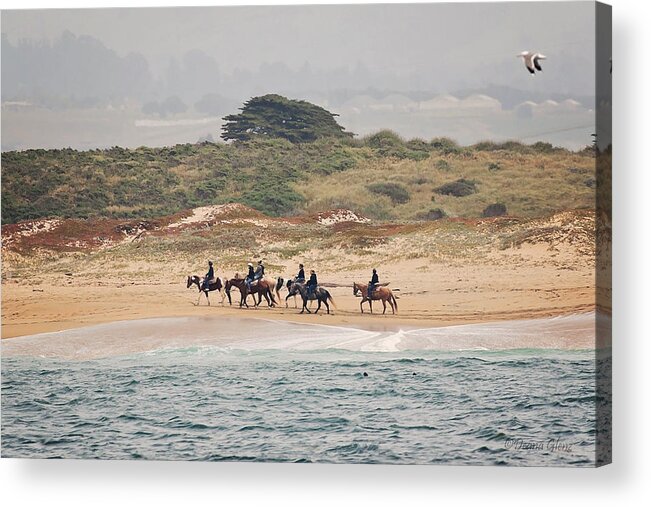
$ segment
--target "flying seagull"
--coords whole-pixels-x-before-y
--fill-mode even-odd
[[[515,56],[522,57],[525,65],[531,74],[535,74],[535,70],[542,71],[542,68],[540,64],[540,60],[546,59],[546,56],[540,53],[533,53],[528,51],[524,51],[519,54]]]

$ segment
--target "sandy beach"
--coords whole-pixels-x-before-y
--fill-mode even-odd
[[[238,308],[239,293],[233,292],[234,302],[232,306],[217,293],[211,293],[211,307],[202,296],[197,307],[197,287],[186,288],[184,279],[166,284],[136,282],[132,283],[108,278],[91,284],[82,284],[73,277],[63,277],[56,283],[42,283],[36,286],[17,283],[4,283],[2,289],[2,335],[3,339],[115,321],[160,317],[203,316],[223,316],[256,317],[306,323],[353,326],[371,330],[394,330],[399,328],[436,327],[457,324],[539,318],[594,311],[594,282],[591,270],[569,270],[554,266],[538,266],[533,259],[541,252],[519,252],[520,264],[500,265],[491,264],[462,266],[446,265],[431,265],[427,271],[422,271],[423,261],[407,261],[394,265],[384,273],[387,279],[402,281],[392,285],[398,289],[398,315],[382,314],[381,302],[374,303],[374,314],[370,315],[366,302],[364,315],[359,310],[360,299],[352,295],[352,280],[365,280],[363,272],[339,274],[326,272],[320,275],[322,282],[342,286],[329,288],[337,305],[331,314],[300,314],[291,297],[285,309],[284,300],[278,308],[268,308],[265,302],[258,308]],[[526,253],[532,257],[528,262],[521,260]],[[284,288],[281,294],[283,301],[287,292]]]
[[[312,222],[264,218],[231,219],[233,211],[247,218],[248,208],[228,206],[196,209],[184,218],[173,217],[153,232],[134,228],[134,238],[121,234],[110,244],[105,231],[124,230],[113,223],[83,224],[85,236],[71,236],[69,229],[81,226],[66,222],[24,224],[3,234],[2,339],[128,320],[173,317],[243,317],[388,331],[565,316],[595,312],[595,269],[593,235],[594,215],[582,212],[557,214],[541,220],[494,220],[470,222],[448,222],[414,225],[379,225],[351,222],[338,211],[330,224],[320,215]],[[208,239],[216,233],[224,237],[242,233],[259,235],[256,257],[265,257],[268,277],[286,279],[296,273],[299,261],[318,270],[319,282],[331,292],[336,305],[328,316],[323,308],[319,314],[301,314],[291,297],[285,306],[286,289],[282,289],[277,307],[239,308],[239,292],[234,290],[232,305],[218,292],[210,293],[211,307],[195,286],[186,288],[187,276],[204,272],[202,258],[215,260],[216,275],[224,279],[244,270],[249,250],[238,246],[217,252],[204,239],[198,252],[188,248],[198,232]],[[361,314],[359,297],[353,296],[352,282],[366,282],[377,265],[381,282],[387,282],[397,298],[399,312],[382,314],[382,304],[376,300],[372,315],[366,302]],[[365,247],[354,246],[354,241],[374,241]],[[297,253],[292,250],[297,243],[305,250]],[[313,239],[306,247],[305,233]],[[225,208],[232,214],[222,219]]]

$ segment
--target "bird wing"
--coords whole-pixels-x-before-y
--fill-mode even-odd
[[[538,71],[542,71],[542,68],[540,64],[540,60],[545,58],[541,58],[542,55],[537,55],[539,54],[535,55],[533,59],[533,63],[535,67]]]
[[[526,67],[529,71],[531,74],[535,74],[535,71],[533,65],[533,55],[529,54],[527,54],[527,55],[523,57],[524,62]]]

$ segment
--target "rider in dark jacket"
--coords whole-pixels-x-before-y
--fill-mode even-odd
[[[214,279],[214,272],[213,263],[212,261],[208,261],[209,267],[209,269],[207,273],[204,278],[202,285],[202,290],[208,290],[210,282]]]
[[[251,290],[251,284],[253,280],[255,275],[252,263],[248,263],[248,273],[245,279],[245,283],[249,291]]]
[[[311,270],[311,274],[310,278],[307,283],[307,286],[308,294],[312,294],[318,285],[317,276],[314,270]]]
[[[303,264],[299,264],[299,271],[294,281],[300,283],[305,283],[305,275],[304,268]]]
[[[264,276],[264,266],[262,260],[259,260],[257,269],[256,270],[254,274],[254,280],[259,280],[263,278]]]
[[[374,267],[371,280],[368,285],[368,299],[371,299],[373,291],[374,291],[376,287],[379,283],[379,277],[378,277],[376,269]]]

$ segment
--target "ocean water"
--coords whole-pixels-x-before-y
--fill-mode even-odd
[[[535,337],[552,346],[594,331],[594,317],[585,316],[420,330],[374,332],[356,329],[239,319],[157,319],[109,324],[3,341],[2,348],[2,457],[358,463],[559,466],[595,466],[597,409],[608,405],[595,397],[595,350],[513,348]]]
[[[142,352],[79,360],[14,354],[3,345],[2,372],[2,457],[184,460],[418,464],[595,466],[595,350],[514,349],[506,350],[395,350],[395,339],[379,336],[387,350],[344,350],[340,348],[296,349],[296,334],[283,348],[259,348],[209,345],[173,345]],[[345,342],[345,331],[337,327],[337,340]],[[351,340],[359,339],[358,330],[351,330]],[[306,325],[292,331],[313,332]],[[65,331],[58,342],[64,345]]]

